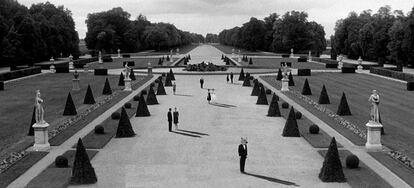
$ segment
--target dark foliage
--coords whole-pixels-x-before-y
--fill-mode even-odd
[[[309,133],[314,134],[318,134],[320,129],[318,128],[320,127],[315,124],[312,124],[309,128]]]
[[[244,71],[244,69],[242,68],[239,75],[239,79],[237,80],[241,81],[244,81],[245,76]]]
[[[267,116],[274,117],[281,117],[280,109],[278,103],[278,98],[274,93],[272,99],[272,100],[269,106],[268,112]]]
[[[153,87],[150,87],[146,101],[147,105],[152,105],[159,104],[154,90]]]
[[[283,102],[282,104],[282,108],[286,109],[289,108],[289,104],[287,102]]]
[[[251,94],[251,96],[258,96],[260,92],[259,83],[260,82],[255,81],[257,82],[254,82],[253,88]]]
[[[59,157],[58,155],[55,159],[55,167],[58,168],[66,168],[70,167],[68,165],[68,159],[65,157],[61,155]]]
[[[292,106],[291,109],[289,113],[288,118],[286,121],[283,131],[282,136],[287,137],[300,137],[300,135],[296,119],[295,114],[295,112]]]
[[[93,184],[97,182],[97,178],[94,169],[91,164],[89,158],[88,154],[87,154],[82,142],[83,141],[79,138],[76,151],[75,158],[72,171],[72,175],[71,179],[70,184],[74,185],[87,184]]]
[[[141,95],[139,101],[135,116],[136,117],[143,117],[150,116],[150,112],[149,111],[143,95]]]
[[[118,119],[120,119],[121,115],[119,112],[114,112],[111,114],[111,118],[115,120]]]
[[[94,133],[97,134],[105,134],[105,131],[103,126],[102,125],[98,125],[94,127]]]
[[[346,158],[346,167],[350,169],[355,169],[359,167],[359,159],[356,155],[350,154],[352,155],[348,155]]]
[[[289,79],[288,86],[295,86],[295,85],[292,74],[290,71],[288,78]]]
[[[172,69],[170,69],[169,74],[171,78],[172,81],[176,80],[175,79],[174,73],[173,73]]]
[[[162,81],[162,78],[157,80],[160,82],[158,83],[157,92],[156,94],[159,95],[167,95]]]
[[[95,104],[94,96],[93,95],[90,85],[88,85],[87,91],[85,96],[83,104]]]
[[[34,130],[33,126],[36,122],[35,117],[35,113],[36,107],[33,108],[33,109],[31,121],[29,128],[29,132],[28,132],[27,136],[34,136]]]
[[[296,119],[301,119],[302,117],[302,113],[298,111],[296,111],[295,114]]]
[[[122,108],[121,113],[121,117],[120,117],[116,134],[117,139],[118,138],[131,137],[135,136],[135,133],[132,127],[130,122],[129,117],[125,109],[126,108]]]
[[[305,95],[312,95],[312,93],[307,79],[305,79],[304,85],[302,91],[302,93],[300,94]]]
[[[124,108],[129,109],[133,106],[132,105],[130,102],[128,102],[124,104]]]
[[[343,116],[352,115],[348,104],[347,101],[346,97],[344,92],[343,92],[340,103],[338,107],[337,114]]]
[[[108,78],[106,78],[102,94],[105,95],[110,95],[112,94],[112,90],[110,84],[108,80]]]
[[[130,71],[130,75],[129,76],[131,80],[136,80],[136,79],[133,68],[131,68]]]
[[[298,74],[296,75],[301,76],[311,76],[311,69],[298,69],[297,72],[298,70]]]
[[[172,86],[172,82],[170,74],[167,74],[167,76],[165,82],[165,87],[171,87]]]
[[[282,72],[280,68],[278,69],[278,73],[276,79],[277,80],[282,80],[283,78]]]
[[[345,182],[346,180],[343,171],[337,148],[335,137],[333,137],[327,152],[324,160],[323,165],[319,174],[319,178],[324,182]]]
[[[251,85],[249,77],[245,77],[244,80],[243,85],[242,86],[246,87],[250,87]]]
[[[70,116],[77,115],[77,111],[74,103],[71,96],[71,94],[69,91],[67,98],[65,108],[63,114],[63,116]]]
[[[125,80],[123,73],[121,72],[119,79],[118,86],[125,86],[125,85],[124,78]]]
[[[265,91],[264,87],[261,83],[260,86],[260,90],[256,104],[259,105],[268,105],[267,97]]]
[[[323,85],[320,95],[318,102],[320,104],[330,104],[330,100],[327,92],[326,89],[325,85]]]
[[[108,75],[108,69],[105,69],[102,68],[98,69],[94,69],[94,75],[98,75],[96,76],[100,75],[98,76]]]

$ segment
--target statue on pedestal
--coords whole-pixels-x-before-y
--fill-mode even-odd
[[[44,110],[42,105],[43,101],[40,97],[41,97],[40,90],[36,90],[35,103],[35,116],[36,124],[43,124],[45,123],[44,116]]]
[[[129,77],[130,73],[130,69],[127,62],[126,64],[125,62],[125,66],[123,67],[125,67],[124,72],[125,70],[125,79],[131,79]]]
[[[79,75],[79,74],[76,69],[73,74],[74,78],[74,79],[78,79]]]
[[[372,106],[371,105],[370,121],[377,122],[375,123],[380,123],[380,119],[379,110],[378,106],[380,101],[379,96],[376,90],[373,90],[372,93],[369,98],[368,101],[371,102]]]

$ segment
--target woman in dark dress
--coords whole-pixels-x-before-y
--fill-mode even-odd
[[[175,111],[173,113],[173,122],[175,125],[175,129],[178,129],[178,122],[179,112],[178,112],[176,107],[175,106]]]
[[[208,93],[207,98],[209,104],[211,100],[211,98],[210,89],[208,89]]]

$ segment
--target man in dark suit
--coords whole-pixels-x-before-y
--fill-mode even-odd
[[[238,148],[238,152],[240,157],[240,171],[241,173],[245,173],[244,169],[245,167],[245,163],[247,156],[247,138],[241,138],[241,143]]]
[[[173,131],[172,130],[172,119],[173,121],[172,117],[171,108],[169,108],[169,110],[167,114],[168,120],[169,132]]]
[[[232,72],[231,71],[230,76],[231,83],[233,83],[233,78],[234,76]]]

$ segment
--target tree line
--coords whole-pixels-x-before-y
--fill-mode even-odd
[[[308,16],[306,12],[293,11],[287,12],[282,16],[281,16],[276,13],[273,13],[261,20],[253,17],[247,22],[240,27],[236,27],[224,30],[219,33],[218,37],[220,44],[229,45],[249,50],[259,50],[283,53],[290,53],[290,49],[294,49],[295,53],[306,53],[310,50],[314,55],[319,56],[326,48],[325,32],[323,26],[313,21],[310,22],[307,20]]]
[[[409,64],[414,65],[414,6],[411,12],[406,15],[400,10],[392,10],[390,6],[385,6],[380,8],[374,15],[371,10],[362,11],[359,15],[355,12],[350,12],[347,18],[338,20],[335,27],[335,34],[331,36],[332,48],[331,54],[332,58],[336,58],[337,55],[342,54],[347,55],[349,58],[356,59],[360,56],[365,60],[377,61],[382,64],[387,62],[401,66],[405,66]]]
[[[44,3],[34,4],[29,8],[20,4],[14,0],[0,0],[0,66],[16,66],[24,64],[32,64],[36,62],[49,59],[53,57],[67,56],[71,54],[78,57],[79,51],[78,46],[79,40],[77,32],[75,30],[75,25],[70,11],[62,6],[56,6],[48,2]]]
[[[88,30],[86,34],[85,42],[88,49],[95,50],[100,50],[106,53],[115,53],[119,49],[124,52],[135,52],[141,50],[153,49],[154,50],[164,50],[180,46],[189,44],[193,42],[197,43],[204,42],[204,38],[202,35],[180,30],[173,25],[168,23],[152,23],[147,20],[145,16],[140,15],[134,20],[130,20],[131,15],[119,7],[110,10],[101,12],[88,14],[86,22]]]

